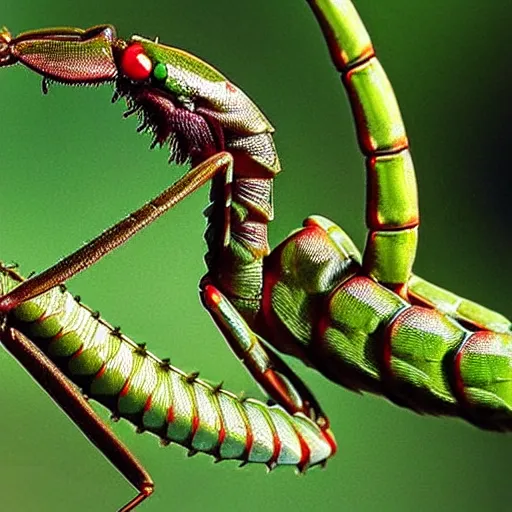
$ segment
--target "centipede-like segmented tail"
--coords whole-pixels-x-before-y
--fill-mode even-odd
[[[159,436],[163,444],[175,442],[189,449],[191,453],[202,452],[214,456],[217,460],[236,459],[245,462],[264,463],[270,468],[280,465],[295,465],[301,470],[324,461],[332,454],[333,449],[317,425],[302,414],[290,415],[278,405],[269,406],[255,399],[241,399],[229,391],[213,386],[197,378],[197,374],[188,374],[158,358],[114,328],[88,307],[82,304],[63,287],[57,287],[34,299],[26,302],[12,311],[7,318],[7,325],[14,326],[33,341],[86,395],[110,409],[114,418],[125,418],[137,427],[137,431],[149,431]],[[4,294],[24,279],[15,271],[0,264],[0,294]]]

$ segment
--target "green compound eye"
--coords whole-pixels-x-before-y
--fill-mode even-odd
[[[167,69],[166,65],[162,63],[158,63],[154,68],[153,70],[153,74],[154,78],[161,81],[161,80],[165,80],[167,77]]]

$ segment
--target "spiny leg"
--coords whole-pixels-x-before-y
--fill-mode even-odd
[[[363,258],[363,272],[407,298],[407,286],[416,252],[419,215],[415,174],[404,126],[396,99],[388,79],[376,56],[369,36],[351,2],[347,0],[308,0],[320,24],[330,50],[332,61],[340,73],[348,94],[356,125],[357,134],[361,150],[366,157],[367,179],[367,194],[366,221],[369,232]]]
[[[121,221],[105,231],[96,238],[70,255],[66,257],[50,268],[27,280],[11,291],[0,298],[0,312],[7,312],[24,302],[47,291],[89,267],[103,257],[127,241],[139,231],[150,224],[186,197],[211,179],[218,173],[225,173],[227,182],[231,179],[232,157],[228,152],[222,152],[214,155],[195,167],[161,194]]]
[[[329,428],[329,421],[316,399],[304,383],[284,362],[275,352],[266,348],[262,340],[247,324],[241,315],[226,297],[213,285],[205,278],[201,284],[201,297],[203,304],[210,314],[226,340],[236,355],[240,359],[251,375],[274,400],[292,415],[301,412],[318,424],[334,453],[336,449],[336,442]]]
[[[145,499],[152,494],[154,487],[151,477],[123,443],[118,439],[112,431],[95,412],[85,398],[77,389],[62,373],[49,358],[36,348],[31,341],[16,329],[7,326],[0,334],[0,341],[71,419],[85,435],[103,454],[139,493],[138,495],[121,508],[119,512],[128,512],[132,510]]]

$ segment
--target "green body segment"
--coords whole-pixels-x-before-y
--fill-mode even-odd
[[[407,137],[399,108],[391,85],[383,68],[374,55],[368,60],[342,72],[342,78],[350,98],[356,124],[357,133],[361,149],[365,155],[372,155],[385,153],[397,152],[408,147]]]
[[[272,326],[272,332],[268,334],[270,341],[284,351],[296,355],[299,346],[307,361],[330,379],[348,388],[383,394],[396,403],[420,412],[461,416],[481,427],[496,430],[512,430],[512,332],[500,333],[484,330],[476,331],[464,327],[454,317],[432,308],[414,305],[362,273],[357,254],[346,236],[342,237],[330,221],[316,217],[305,222],[305,227],[294,233],[271,253],[266,262],[263,317],[262,322]],[[459,298],[460,303],[469,302]]]
[[[9,314],[8,323],[21,331],[51,357],[55,364],[89,396],[109,408],[115,417],[125,417],[140,429],[153,432],[165,442],[176,442],[192,450],[208,453],[219,459],[238,459],[243,461],[264,463],[270,466],[278,464],[296,465],[301,469],[323,461],[330,456],[332,451],[318,427],[310,420],[299,414],[291,416],[278,406],[269,407],[256,400],[241,400],[228,391],[215,388],[157,358],[113,328],[87,307],[79,303],[63,287],[58,287],[17,307]],[[0,293],[5,293],[17,285],[22,279],[11,270],[0,265]]]
[[[374,55],[373,47],[369,35],[360,18],[352,2],[341,0],[308,0],[321,26],[328,44],[332,60],[338,70],[346,69]]]

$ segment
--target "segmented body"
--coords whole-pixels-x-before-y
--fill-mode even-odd
[[[495,430],[511,430],[512,386],[510,360],[512,349],[512,335],[504,317],[459,298],[459,310],[452,308],[451,315],[436,309],[413,304],[363,274],[356,249],[340,228],[324,218],[308,218],[304,227],[276,248],[266,262],[268,270],[265,277],[264,304],[273,305],[264,310],[265,318],[270,327],[268,335],[283,350],[298,355],[331,379],[351,389],[382,393],[398,404],[423,413],[462,416],[480,427]],[[490,320],[502,319],[503,332],[480,330],[474,324],[464,328],[456,319],[462,312]],[[431,286],[415,276],[414,289]]]
[[[197,374],[188,375],[165,361],[160,360],[122,334],[81,303],[62,287],[57,287],[42,295],[21,305],[10,313],[7,323],[25,334],[59,366],[65,374],[79,386],[87,396],[96,400],[111,410],[114,417],[127,419],[141,431],[149,431],[159,436],[164,443],[175,442],[195,452],[203,452],[213,455],[217,460],[236,459],[246,462],[264,463],[271,467],[278,465],[296,465],[300,470],[324,460],[331,454],[331,448],[323,438],[318,428],[312,421],[300,414],[291,416],[278,406],[271,407],[252,399],[242,400],[228,391],[212,386],[197,378]],[[20,276],[4,266],[0,266],[0,293],[6,293],[20,282]]]

